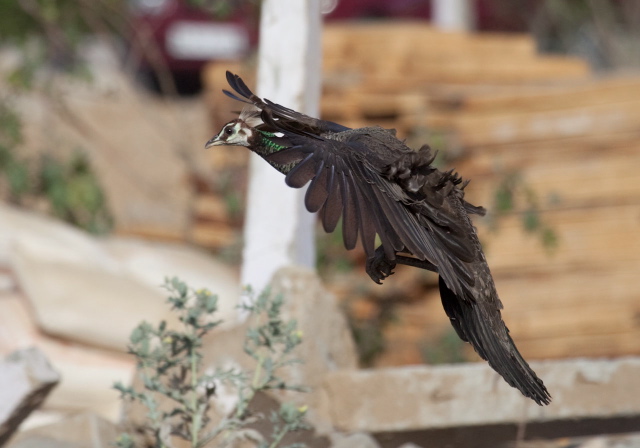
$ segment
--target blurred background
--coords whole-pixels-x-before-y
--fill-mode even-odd
[[[226,69],[239,73],[254,87],[260,4],[259,0],[6,0],[0,3],[0,196],[2,200],[0,259],[0,355],[36,343],[74,380],[49,400],[47,420],[67,411],[88,408],[113,418],[118,412],[108,381],[131,374],[131,361],[119,350],[139,316],[162,316],[151,297],[121,323],[115,321],[128,313],[136,286],[115,284],[104,272],[154,286],[188,264],[212,291],[237,291],[249,151],[226,146],[205,152],[202,146],[240,107],[223,95]],[[640,3],[614,0],[470,0],[468,31],[442,31],[431,25],[432,6],[429,0],[324,0],[322,117],[351,127],[377,125],[395,129],[415,149],[427,142],[440,151],[436,164],[455,169],[472,184],[465,190],[471,202],[488,208],[487,218],[475,220],[505,308],[503,315],[522,354],[529,360],[593,357],[615,358],[640,354],[640,294],[636,286],[640,264],[640,50]],[[363,250],[344,251],[339,232],[328,236],[318,229],[318,270],[326,287],[337,296],[355,339],[361,367],[375,367],[479,361],[471,349],[457,338],[442,310],[434,274],[401,266],[383,286],[373,284],[363,272]],[[76,235],[60,221],[86,232]],[[81,286],[82,293],[58,293]]]

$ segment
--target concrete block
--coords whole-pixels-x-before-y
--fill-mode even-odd
[[[527,399],[507,384],[485,364],[469,364],[413,367],[372,370],[328,372],[325,385],[329,400],[332,420],[335,427],[345,431],[363,431],[372,433],[446,428],[485,425],[516,424],[523,421],[541,423],[573,419],[586,419],[640,416],[640,358],[631,357],[614,360],[579,359],[531,363],[534,369],[544,381],[552,395],[554,401],[548,406],[542,407]]]

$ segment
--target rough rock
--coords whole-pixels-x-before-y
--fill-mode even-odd
[[[46,409],[59,409],[74,412],[92,411],[106,418],[116,420],[120,414],[121,403],[118,392],[113,389],[113,383],[117,381],[128,381],[134,369],[133,359],[126,354],[103,350],[98,350],[76,344],[67,344],[52,340],[41,340],[40,347],[55,363],[62,376],[62,380],[60,384],[52,393],[46,403]]]
[[[89,413],[85,413],[74,416],[53,424],[31,429],[17,434],[12,440],[8,448],[104,448],[112,447],[119,433],[115,425],[109,421]]]
[[[236,316],[234,307],[241,292],[233,270],[195,249],[168,243],[145,243],[117,237],[102,241],[70,226],[46,217],[5,206],[0,206],[0,258],[5,257],[15,270],[20,285],[32,303],[39,326],[47,333],[83,343],[120,351],[125,349],[131,330],[141,321],[176,320],[169,313],[165,303],[166,293],[160,286],[164,277],[177,275],[190,282],[190,286],[197,288],[204,287],[219,295],[222,316],[231,326]]]
[[[0,293],[0,356],[7,355],[14,351],[37,345],[38,330],[34,322],[26,300],[20,293]]]
[[[58,382],[60,378],[58,373],[52,369],[47,359],[39,350],[32,348],[15,352],[5,359],[0,365],[0,447],[4,444],[17,429],[22,421],[35,409],[39,407],[53,388]]]
[[[296,444],[310,448],[328,448],[330,444],[329,439],[322,435],[318,435],[314,428],[289,433],[285,436],[279,446],[289,446]],[[254,415],[260,414],[265,416],[269,416],[273,413],[278,411],[281,403],[271,396],[263,393],[256,394],[256,395],[249,408]],[[273,423],[267,418],[249,426],[250,430],[256,431],[265,440],[270,441],[274,432],[275,428]],[[238,448],[250,446],[258,447],[258,444],[247,441],[247,443],[241,443],[236,445]]]
[[[93,348],[48,336],[38,329],[32,315],[32,308],[25,297],[18,293],[8,294],[0,294],[0,356],[25,347],[37,346],[50,360],[62,377],[60,382],[47,398],[45,418],[55,417],[55,409],[59,410],[79,412],[89,410],[107,418],[116,419],[119,415],[121,403],[112,387],[114,381],[129,381],[134,369],[134,359],[123,353]],[[32,414],[23,425],[36,424],[43,420]]]
[[[380,448],[380,446],[376,440],[370,435],[366,433],[355,433],[348,435],[337,435],[333,437],[332,448]]]
[[[40,327],[49,334],[94,346],[123,351],[126,347],[131,330],[141,321],[146,319],[159,320],[164,317],[165,312],[161,295],[117,269],[109,271],[89,260],[83,263],[67,263],[45,259],[40,251],[18,246],[14,255],[14,264],[22,285],[32,304]]]
[[[283,317],[296,320],[298,327],[303,333],[303,341],[296,354],[304,363],[291,368],[285,377],[291,384],[304,384],[311,388],[311,392],[307,394],[291,393],[282,393],[289,400],[309,406],[309,418],[320,432],[330,429],[329,404],[323,385],[327,375],[331,372],[340,371],[356,371],[358,360],[354,342],[345,317],[339,308],[335,297],[325,289],[316,273],[308,269],[297,267],[286,267],[277,271],[271,283],[271,294],[282,294],[286,302],[283,308]]]
[[[36,90],[19,96],[15,104],[22,115],[30,119],[23,120],[24,152],[34,154],[43,153],[66,156],[78,148],[87,154],[105,194],[118,231],[147,236],[180,239],[185,237],[191,217],[191,202],[194,193],[189,181],[191,173],[205,170],[201,177],[206,177],[206,153],[202,147],[211,134],[206,107],[202,99],[197,97],[173,101],[146,94],[135,86],[130,77],[122,71],[116,55],[105,55],[106,49],[97,45],[88,51],[87,67],[93,72],[94,82],[88,83],[63,76],[53,77],[49,90],[53,90],[56,102]]]
[[[217,315],[223,322],[220,328],[228,328],[234,326],[238,320],[237,303],[242,293],[236,270],[217,260],[203,250],[182,244],[153,242],[139,239],[121,237],[108,239],[104,242],[105,247],[124,269],[137,280],[158,291],[162,296],[166,298],[166,290],[161,286],[162,276],[176,276],[193,288],[206,288],[219,297]]]
[[[0,269],[0,293],[8,293],[14,291],[16,286],[15,280],[11,274]]]
[[[30,251],[37,251],[42,259],[54,262],[75,263],[81,264],[86,263],[97,265],[106,269],[115,270],[116,266],[113,260],[109,258],[94,237],[56,219],[37,213],[29,212],[13,206],[0,204],[0,265],[11,267],[13,263],[12,257],[16,244]]]
[[[516,425],[521,421],[544,423],[570,419],[604,419],[640,417],[640,358],[622,358],[615,360],[594,360],[582,359],[531,363],[533,368],[545,382],[554,400],[549,406],[540,407],[509,386],[484,363],[470,364],[410,367],[367,371],[347,371],[331,372],[326,376],[325,386],[329,398],[333,425],[345,431],[389,432],[488,425]]]

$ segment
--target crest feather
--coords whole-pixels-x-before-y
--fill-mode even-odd
[[[256,106],[250,105],[246,105],[242,110],[238,118],[243,121],[250,127],[255,127],[263,123],[260,117],[261,111]]]

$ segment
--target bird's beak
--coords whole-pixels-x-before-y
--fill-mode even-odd
[[[206,143],[205,148],[206,149],[210,148],[214,146],[220,146],[225,144],[225,142],[219,139],[218,136],[215,136],[212,138]]]

